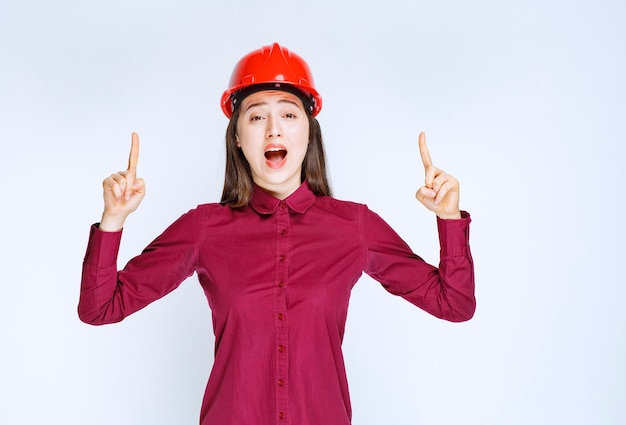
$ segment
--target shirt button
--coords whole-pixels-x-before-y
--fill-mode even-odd
[[[280,288],[284,287],[284,281],[280,281],[278,285]]]
[[[278,352],[280,353],[284,353],[286,349],[284,345],[279,345],[278,348]]]
[[[281,255],[279,258],[280,263],[281,262],[284,262],[286,258],[285,255]]]
[[[280,231],[280,235],[285,235],[287,233],[287,229],[283,229]]]
[[[283,379],[279,379],[278,381],[278,385],[281,387],[283,387],[285,385],[285,381]]]
[[[277,318],[282,321],[284,318],[284,314],[282,313],[278,313]]]
[[[281,201],[279,205],[282,209],[286,208],[286,203],[283,201]]]
[[[287,415],[283,412],[279,412],[278,416],[280,420],[284,420],[286,416]]]

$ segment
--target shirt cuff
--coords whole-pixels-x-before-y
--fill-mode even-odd
[[[122,230],[111,232],[106,232],[102,231],[98,228],[99,223],[91,225],[88,244],[84,259],[84,263],[100,268],[115,266],[117,262],[117,257],[122,235]]]
[[[441,256],[463,256],[467,255],[469,244],[469,230],[471,219],[470,214],[465,211],[461,211],[461,218],[453,220],[445,220],[437,217],[437,222],[441,252]]]

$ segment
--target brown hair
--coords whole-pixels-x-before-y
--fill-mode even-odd
[[[241,108],[236,108],[230,120],[226,132],[226,162],[224,186],[220,203],[235,208],[246,206],[251,201],[253,190],[253,181],[249,164],[242,151],[237,145],[236,136],[236,128]],[[307,110],[307,115],[309,122],[309,142],[306,154],[302,164],[301,181],[306,180],[311,190],[318,196],[332,196],[332,192],[327,175],[325,156],[320,125],[317,119],[311,116]]]

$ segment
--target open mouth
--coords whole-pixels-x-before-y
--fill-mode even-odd
[[[283,147],[275,146],[269,146],[266,150],[264,154],[265,157],[270,166],[274,166],[274,167],[282,165],[284,161],[287,154],[287,150]]]

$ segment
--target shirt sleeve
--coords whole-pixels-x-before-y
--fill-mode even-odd
[[[365,272],[381,283],[388,292],[400,296],[431,314],[439,318],[454,322],[468,321],[474,314],[476,303],[474,292],[475,288],[473,262],[469,245],[469,233],[470,215],[463,211],[461,220],[444,220],[437,218],[440,246],[440,260],[438,268],[428,264],[413,252],[389,225],[376,214],[368,210],[364,223],[366,249]]]
[[[198,210],[192,210],[181,217],[145,248],[141,254],[130,260],[123,270],[117,271],[117,258],[122,232],[102,232],[97,225],[92,225],[87,248],[83,263],[81,286],[78,308],[78,315],[83,322],[95,325],[119,322],[129,315],[137,311],[172,291],[194,272],[197,255],[197,248],[200,230]]]

